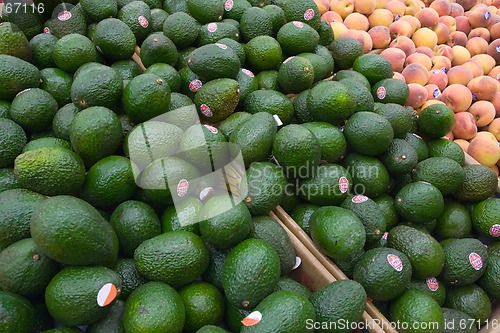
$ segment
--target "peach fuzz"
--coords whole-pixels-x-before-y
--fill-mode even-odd
[[[344,19],[350,14],[354,11],[354,1],[352,0],[330,0],[330,10],[336,12]]]
[[[466,48],[469,52],[472,57],[479,54],[485,54],[488,48],[488,42],[484,39],[480,37],[474,37],[470,39],[469,39],[466,45]]]
[[[361,35],[363,38],[363,45],[364,53],[366,53],[370,52],[373,48],[373,42],[370,35],[365,31],[360,31]]]
[[[451,12],[451,3],[447,0],[436,0],[431,3],[429,7],[435,10],[438,15],[441,16],[448,16]]]
[[[441,16],[439,19],[439,23],[441,23],[445,24],[448,28],[450,32],[450,33],[456,31],[457,29],[456,22],[455,18],[454,18],[450,16]]]
[[[432,48],[436,47],[438,41],[438,37],[434,31],[426,27],[424,27],[414,32],[413,36],[412,34],[412,38],[411,38],[415,45],[415,47],[424,46],[426,46],[432,49]]]
[[[490,56],[486,54],[480,54],[473,56],[470,61],[474,61],[480,64],[483,69],[483,73],[490,73],[491,71],[495,66],[495,60]]]
[[[396,38],[390,43],[390,47],[395,47],[400,49],[404,51],[407,57],[414,53],[416,48],[414,42],[409,38],[405,36],[400,36]]]
[[[392,69],[393,71],[398,72],[402,72],[405,63],[406,55],[401,49],[397,48],[386,48],[379,54],[391,63]]]
[[[473,79],[473,75],[470,69],[464,66],[455,66],[450,69],[447,73],[448,79],[448,84],[460,84],[465,86]]]
[[[390,43],[391,41],[390,31],[388,27],[382,26],[377,26],[379,27],[374,27],[369,29],[368,33],[372,40],[373,44],[373,48],[378,49],[383,49],[387,47]]]
[[[365,15],[370,15],[375,10],[376,4],[376,0],[354,0],[354,11]]]
[[[343,23],[343,20],[341,16],[337,13],[333,11],[328,11],[321,16],[321,20],[324,20],[328,22],[328,23],[335,22],[339,22]]]
[[[467,84],[467,88],[470,90],[477,100],[483,100],[487,101],[491,100],[499,89],[499,85],[498,81],[493,78],[489,76],[482,75],[474,78]]]
[[[433,30],[437,37],[437,44],[444,44],[448,41],[450,33],[450,31],[448,27],[444,24],[443,23],[439,23],[431,30]]]
[[[429,77],[428,84],[435,84],[441,91],[445,89],[447,87],[448,83],[448,78],[447,74],[443,71],[441,70],[431,70],[433,71],[429,71]]]
[[[475,123],[474,118],[470,113],[466,112],[462,112],[455,114],[456,123],[452,131],[456,139],[471,140],[477,133],[477,127]]]
[[[468,147],[470,145],[469,141],[462,139],[455,139],[454,142],[458,144],[462,149],[465,153],[466,151],[467,153]]]
[[[406,6],[403,2],[396,0],[391,0],[386,4],[384,8],[389,10],[394,16],[399,16],[400,17],[405,15],[406,7]]]
[[[427,100],[438,100],[442,93],[442,92],[437,85],[433,84],[427,84],[427,85],[423,87],[426,89],[427,93]]]
[[[488,44],[491,38],[491,34],[490,31],[486,28],[474,28],[469,32],[468,36],[467,36],[470,41],[471,38],[478,37],[484,39]]]
[[[473,103],[467,111],[474,116],[476,123],[477,127],[483,127],[487,126],[495,119],[496,113],[494,105],[488,101],[480,100]]]
[[[468,50],[464,47],[459,45],[455,45],[452,49],[453,49],[453,57],[452,64],[453,66],[462,65],[470,60],[471,56]]]
[[[421,10],[426,7],[425,3],[419,0],[405,0],[404,2],[406,6],[405,15],[414,15]]]
[[[424,87],[419,84],[411,83],[409,85],[408,83],[409,95],[407,101],[406,100],[406,105],[413,107],[415,109],[419,108],[427,101],[428,97],[428,93],[425,87]]]
[[[402,36],[411,37],[413,33],[413,29],[410,23],[401,19],[399,20],[394,22],[390,24],[389,29],[391,38],[395,38],[399,36]]]
[[[451,61],[453,61],[454,53],[452,47],[448,46],[450,45],[443,44],[434,48],[434,54],[437,56],[443,56],[447,58]]]
[[[460,31],[466,34],[466,35],[469,34],[472,29],[467,17],[465,16],[459,16],[455,18],[456,26],[456,31]]]
[[[496,62],[497,65],[500,65],[500,38],[499,38],[490,43],[489,48],[488,46],[487,54],[494,58]]]
[[[459,16],[463,16],[464,14],[464,9],[460,4],[452,2],[451,5],[451,9],[450,16],[455,17]]]
[[[500,82],[500,66],[495,66],[488,72],[488,76],[489,76],[495,79],[499,82]]]
[[[343,23],[336,21],[332,22],[331,21],[330,25],[333,31],[335,39],[340,37],[341,36],[343,32],[347,31],[348,29]]]
[[[444,56],[435,56],[431,58],[433,65],[432,70],[437,69],[445,70],[447,72],[451,67],[451,60],[448,58]]]
[[[500,147],[498,146],[498,142],[494,142],[486,138],[478,138],[473,140],[472,140],[468,148],[468,154],[472,157],[477,161],[482,164],[490,167],[496,164],[500,158]]]
[[[431,58],[435,55],[433,50],[428,47],[424,46],[421,46],[415,49],[415,53],[419,53],[427,55],[430,59]]]
[[[437,12],[432,8],[425,8],[416,13],[415,16],[421,23],[421,27],[433,28],[438,24],[439,20],[439,16]]]
[[[320,15],[322,15],[329,10],[330,6],[330,1],[328,0],[314,0],[314,1],[316,4],[320,13]]]
[[[370,27],[379,26],[384,26],[389,27],[389,26],[394,20],[394,16],[390,10],[383,8],[379,9],[376,9],[372,14],[368,16],[369,24],[370,22]]]
[[[343,22],[345,26],[349,29],[361,30],[366,31],[369,29],[369,23],[368,19],[365,15],[358,13],[355,12],[350,14],[345,18]]]
[[[500,141],[500,118],[496,118],[489,124],[488,128],[488,132],[492,133],[495,136],[496,140]]]
[[[418,63],[422,65],[429,71],[432,67],[432,63],[431,59],[428,55],[421,53],[417,53],[417,52],[407,57],[406,62],[406,64]]]
[[[413,16],[405,15],[406,16],[402,16],[398,21],[404,21],[409,23],[412,27],[412,33],[421,28],[421,24],[420,21]]]
[[[491,38],[494,40],[500,38],[500,22],[498,23],[497,23],[491,27],[490,32]]]
[[[471,70],[472,74],[473,74],[473,78],[483,75],[484,75],[484,71],[481,65],[476,61],[469,61],[465,63],[464,62],[463,66]]]
[[[460,31],[457,31],[450,33],[448,42],[446,44],[452,47],[457,45],[461,46],[465,46],[467,42],[468,39],[466,34]]]
[[[402,74],[404,76],[407,83],[416,83],[421,85],[424,86],[426,85],[429,79],[429,73],[426,68],[422,65],[418,63],[412,63],[414,64],[410,64],[403,69]]]
[[[473,98],[470,90],[465,86],[457,84],[453,84],[444,89],[439,99],[452,109],[455,113],[459,113],[465,111],[469,108],[472,103]]]
[[[388,2],[392,0],[377,0],[376,3],[375,8],[378,9],[383,9]]]

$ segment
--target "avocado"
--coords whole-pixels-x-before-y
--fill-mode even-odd
[[[247,170],[246,175],[248,187],[248,193],[245,201],[251,214],[256,215],[264,214],[272,210],[278,206],[284,198],[285,192],[285,187],[287,183],[286,178],[281,169],[273,163],[267,162],[253,162]]]
[[[223,78],[210,81],[203,85],[196,93],[194,101],[199,113],[200,117],[204,120],[210,121],[212,123],[216,123],[226,119],[229,115],[233,113],[239,101],[240,89],[238,82],[231,79]]]
[[[13,56],[0,54],[0,62],[2,65],[0,68],[0,99],[12,100],[18,93],[29,88],[35,88],[39,86],[41,77],[40,72],[35,66],[23,60]]]
[[[188,61],[189,68],[204,81],[208,81],[220,78],[226,78],[235,79],[240,71],[241,63],[235,51],[224,44],[220,43],[203,45],[196,49],[189,54]]]

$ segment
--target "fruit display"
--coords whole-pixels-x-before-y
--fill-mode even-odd
[[[46,0],[8,0],[1,6],[0,37],[0,332],[4,333],[254,333],[351,332],[380,317],[397,327],[366,327],[368,331],[394,333],[475,332],[499,326],[491,311],[500,293],[500,206],[497,163],[500,158],[497,124],[500,96],[498,45],[499,4],[493,1],[313,0],[87,0],[59,3]],[[305,273],[299,266],[321,265],[314,251],[329,257],[343,275],[334,279],[317,276],[323,267]],[[291,229],[271,211],[287,211],[293,219]],[[306,234],[315,251],[306,250],[295,232]]]

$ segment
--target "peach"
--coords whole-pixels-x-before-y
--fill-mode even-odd
[[[460,65],[461,65],[469,61],[471,57],[471,55],[468,50],[464,47],[459,45],[456,45],[452,47],[453,51],[453,57],[452,64],[453,66]]]
[[[343,22],[345,26],[349,29],[361,30],[366,31],[369,29],[369,23],[368,18],[364,15],[359,13],[353,12],[346,17]]]
[[[401,49],[397,48],[385,48],[380,54],[380,56],[384,57],[386,59],[391,63],[392,69],[393,71],[397,72],[401,72],[403,69],[405,62],[406,55]]]
[[[500,91],[497,91],[495,95],[491,100],[491,102],[495,107],[496,113],[496,117],[499,118],[500,118]]]
[[[482,27],[478,27],[471,30],[468,35],[468,39],[470,40],[470,39],[475,37],[479,37],[483,39],[487,42],[489,42],[491,37],[491,35],[490,31],[486,28]]]
[[[496,65],[500,65],[500,38],[498,39],[496,39],[492,42],[490,44],[487,51],[487,54],[494,58],[496,62]]]
[[[451,141],[455,140],[454,139],[454,135],[453,132],[450,132],[446,134],[443,138],[447,139]]]
[[[480,37],[474,37],[470,39],[469,39],[466,45],[466,48],[469,52],[472,57],[479,54],[483,54],[486,53],[488,46],[488,42],[484,39]]]
[[[375,10],[376,4],[376,0],[354,0],[354,11],[365,15],[370,15]]]
[[[473,79],[473,75],[470,69],[464,66],[455,66],[450,69],[447,74],[448,78],[448,84],[460,84],[465,86]]]
[[[496,118],[489,124],[488,128],[488,132],[492,133],[495,137],[497,141],[500,141],[500,118]]]
[[[397,79],[405,83],[406,83],[406,81],[404,77],[401,73],[397,72],[393,72],[393,77],[391,78]]]
[[[391,0],[386,4],[384,8],[387,9],[396,17],[399,15],[399,17],[404,16],[405,14],[406,9],[406,5],[402,2],[397,0]]]
[[[466,34],[462,32],[457,30],[457,31],[450,33],[449,39],[447,43],[447,45],[451,46],[452,47],[457,45],[464,46],[466,45],[468,39]]]
[[[497,23],[491,27],[490,32],[491,39],[495,40],[496,39],[500,38],[500,22],[498,23]]]
[[[472,99],[473,99],[471,91],[465,86],[457,84],[450,85],[444,90],[439,98],[442,101],[456,113],[465,111],[469,108],[472,103]]]
[[[492,77],[498,81],[500,82],[500,66],[495,66],[488,72],[488,76]]]
[[[433,65],[432,69],[440,69],[445,71],[446,73],[451,67],[451,60],[448,58],[444,56],[435,56],[431,58]]]
[[[426,55],[430,58],[431,58],[435,55],[433,50],[428,47],[424,46],[419,46],[421,47],[416,48],[415,53],[418,53]]]
[[[485,74],[484,73],[482,66],[476,61],[469,61],[465,63],[464,62],[463,66],[466,67],[471,70],[472,73],[474,78]]]
[[[354,11],[354,0],[330,0],[330,10],[336,12],[344,19],[350,14]]]
[[[440,70],[431,70],[433,71],[429,71],[429,77],[428,84],[433,84],[437,85],[440,90],[444,90],[448,84],[448,77],[446,73],[444,71]]]
[[[321,20],[327,21],[329,23],[337,21],[342,23],[343,21],[342,17],[336,12],[332,11],[327,11],[321,16]]]
[[[496,6],[490,5],[488,6],[490,13],[493,15],[491,16],[496,15],[498,14],[498,8]]]
[[[475,123],[474,118],[470,113],[466,112],[462,112],[455,114],[456,123],[452,131],[456,139],[471,140],[477,133],[477,127]]]
[[[433,9],[437,12],[439,16],[446,16],[450,14],[451,12],[451,3],[447,0],[436,0],[432,2],[429,7]]]
[[[322,15],[329,10],[330,4],[331,3],[327,0],[314,0],[314,1],[316,4],[320,13],[320,15]]]
[[[487,54],[477,54],[471,58],[471,61],[475,61],[479,63],[482,66],[484,74],[489,73],[495,66],[495,61],[492,57]]]
[[[475,118],[476,124],[479,127],[483,127],[488,125],[495,119],[496,113],[494,105],[490,101],[479,100],[472,104],[468,110]]]
[[[427,84],[424,88],[426,89],[427,93],[427,100],[438,100],[442,93],[438,86],[434,84]]]
[[[473,6],[477,4],[477,0],[456,0],[456,3],[460,5],[464,9],[462,10],[466,11],[470,10]]]
[[[340,37],[341,36],[343,32],[347,31],[348,29],[342,22],[334,21],[330,23],[330,25],[333,31],[335,39]]]
[[[347,30],[342,32],[340,35],[340,37],[346,37],[353,38],[357,40],[361,43],[363,44],[364,43],[364,39],[362,34],[360,30],[351,29],[347,29]]]
[[[450,16],[455,17],[459,16],[463,16],[464,15],[464,11],[463,7],[459,4],[457,3],[451,2],[451,9]]]
[[[407,101],[406,100],[406,105],[410,106],[416,109],[420,107],[426,102],[428,97],[428,93],[425,87],[424,87],[419,84],[413,83],[409,83],[408,86],[409,91],[409,95]]]
[[[417,12],[426,7],[424,3],[418,0],[405,0],[404,2],[406,6],[405,15],[415,15]]]
[[[452,16],[440,16],[439,21],[439,23],[442,23],[446,25],[450,31],[451,32],[453,32],[457,30],[456,21]]]
[[[414,32],[413,36],[412,34],[412,39],[416,47],[422,46],[426,46],[432,49],[436,46],[438,41],[438,37],[435,32],[430,29],[426,27],[424,27]]]
[[[420,110],[422,110],[431,105],[438,104],[445,105],[444,103],[438,100],[430,99],[428,100],[421,106]]]
[[[413,33],[413,29],[410,23],[401,19],[392,23],[391,23],[389,27],[390,33],[391,38],[395,38],[399,36],[402,36],[411,37]]]
[[[422,65],[418,63],[412,63],[414,64],[410,64],[403,69],[402,75],[404,76],[407,83],[416,83],[424,86],[428,83],[429,75],[427,69]]]
[[[369,29],[368,34],[369,34],[371,38],[373,43],[373,47],[376,49],[381,49],[385,48],[390,44],[391,40],[390,31],[388,27],[382,26],[377,26],[379,27],[374,27]]]
[[[417,52],[407,57],[406,62],[406,64],[418,63],[422,65],[429,71],[432,67],[432,62],[430,57],[425,54]]]
[[[467,17],[465,16],[459,16],[455,18],[456,24],[456,31],[460,31],[466,34],[471,33],[469,32],[473,29],[472,28]]]
[[[473,140],[472,140],[468,148],[468,154],[481,164],[488,166],[492,166],[496,164],[500,158],[500,147],[498,146],[498,142],[494,142],[491,140],[484,138],[478,138]]]
[[[493,165],[488,167],[494,172],[497,177],[500,175],[500,170],[498,166],[499,165]],[[499,161],[500,163],[500,160]]]
[[[421,28],[421,24],[419,20],[413,16],[407,15],[403,16],[397,21],[405,21],[409,23],[412,27],[413,31],[411,32],[413,33],[417,30]]]
[[[489,24],[491,16],[491,12],[490,14],[489,9],[487,6],[478,6],[470,11],[469,17],[469,21],[471,25],[472,28],[481,27],[485,27]]]
[[[376,4],[375,8],[378,9],[383,9],[388,2],[392,0],[377,0],[376,3]]]
[[[442,23],[438,23],[432,30],[434,31],[437,36],[437,44],[444,44],[448,41],[450,33],[450,31],[446,25]]]
[[[433,28],[438,24],[439,20],[439,16],[437,12],[432,8],[425,8],[415,14],[415,16],[421,23],[421,27]]]
[[[478,101],[479,100],[488,101],[492,99],[497,91],[499,83],[493,78],[489,76],[482,75],[472,79],[467,85],[469,89]]]
[[[458,144],[462,149],[465,153],[466,151],[467,153],[468,147],[470,145],[469,141],[462,139],[455,139],[454,142]]]
[[[407,57],[414,53],[416,48],[414,43],[413,40],[405,36],[400,36],[396,38],[391,42],[390,47],[395,47],[400,49],[404,51]]]
[[[369,19],[370,27],[379,26],[384,26],[389,27],[389,26],[394,20],[394,16],[390,10],[384,8],[380,8],[380,9],[373,10],[375,11],[367,18]]]
[[[361,35],[363,38],[363,45],[364,53],[367,53],[371,51],[373,47],[373,42],[370,35],[365,31],[360,31]]]
[[[452,47],[448,46],[450,45],[443,44],[434,48],[434,54],[438,56],[443,56],[447,58],[451,61],[453,60],[454,55]]]

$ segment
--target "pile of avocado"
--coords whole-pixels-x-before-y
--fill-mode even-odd
[[[330,25],[321,19],[314,0],[86,0],[61,3],[51,0],[6,0],[0,22],[0,332],[5,333],[224,333],[271,333],[349,332],[360,321],[368,298],[392,321],[409,324],[396,327],[399,332],[474,332],[490,318],[492,300],[500,296],[500,228],[500,199],[493,198],[498,179],[491,169],[478,165],[465,166],[465,155],[456,143],[443,138],[455,124],[452,110],[436,103],[418,113],[405,105],[409,92],[406,83],[394,78],[391,64],[377,54],[364,54],[361,42],[350,38],[334,38]],[[334,282],[312,292],[289,276],[301,263],[285,230],[266,213],[281,205],[351,280]],[[227,167],[226,162],[240,155],[244,171]],[[225,180],[222,185],[205,174],[222,169]]]

